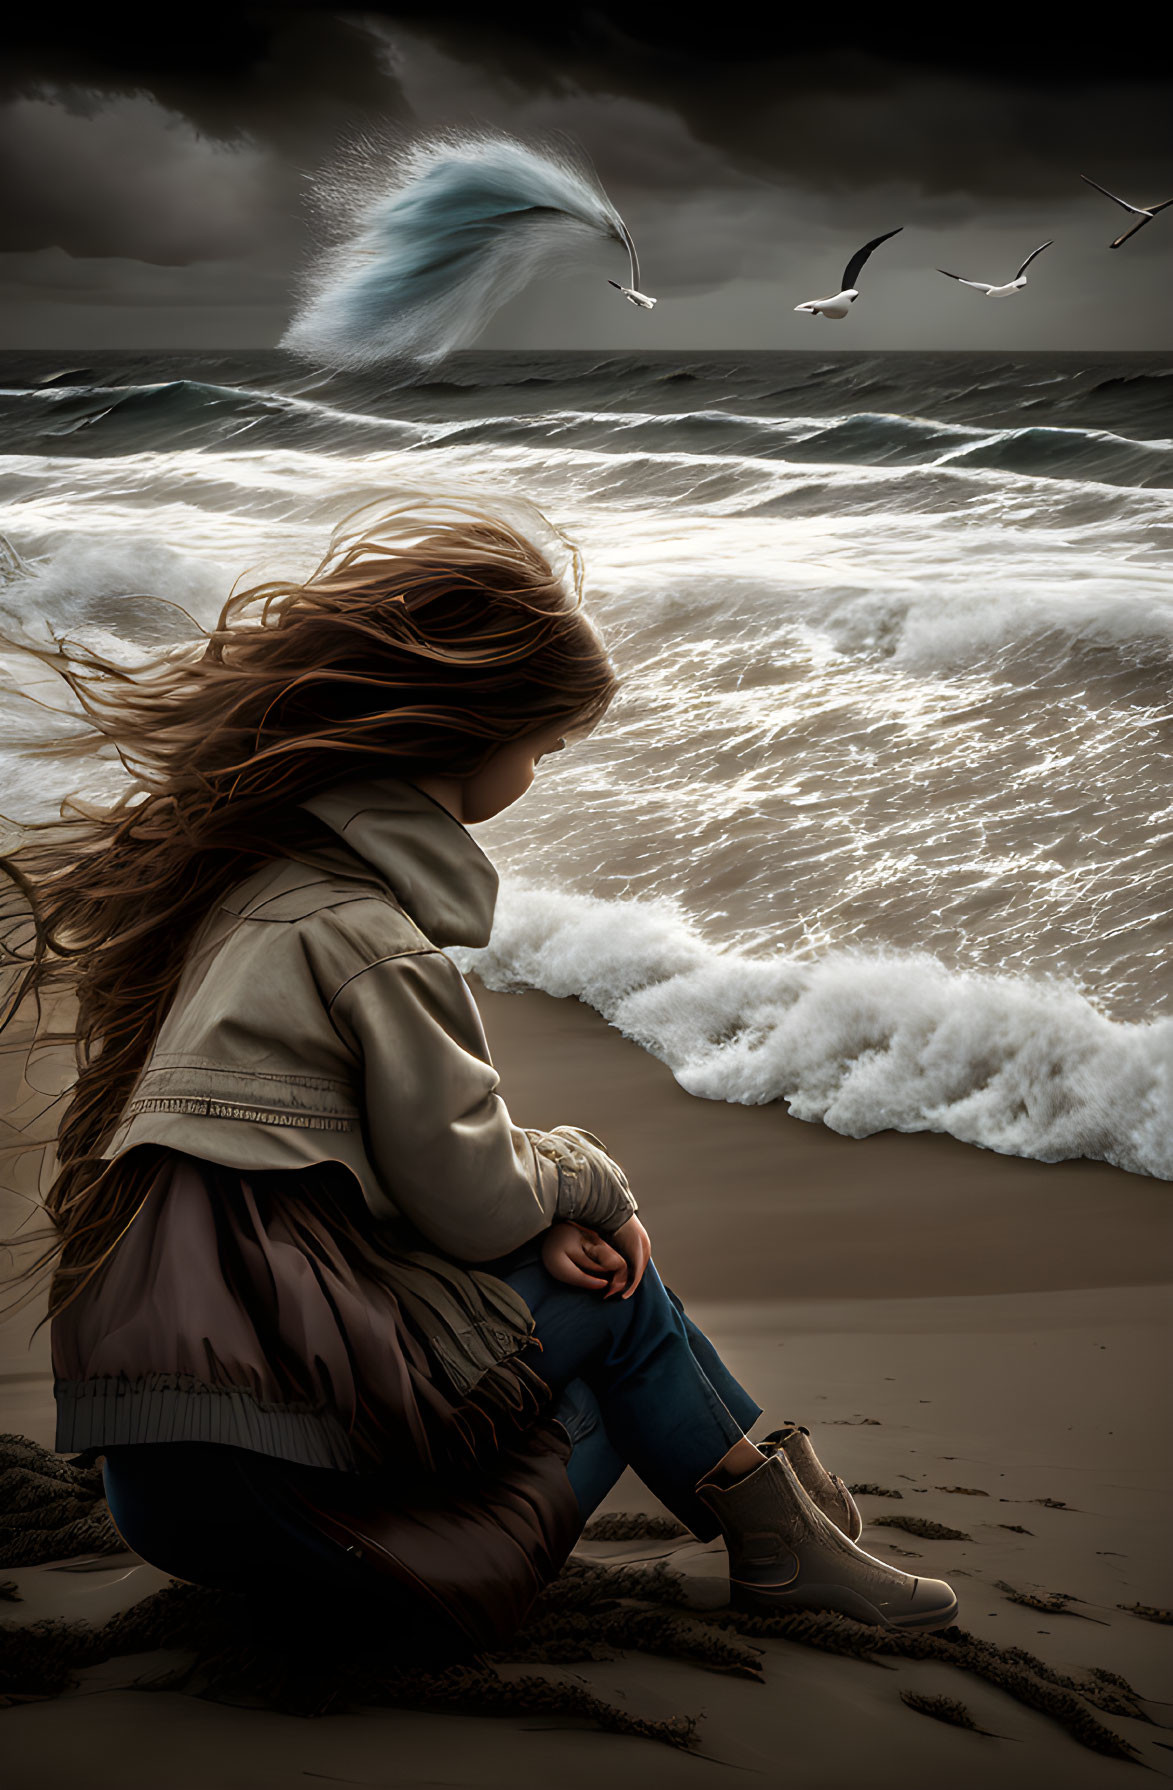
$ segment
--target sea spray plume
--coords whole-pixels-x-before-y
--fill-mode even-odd
[[[561,267],[595,237],[614,240],[628,252],[632,290],[639,287],[639,268],[630,234],[582,153],[566,140],[532,145],[497,132],[460,130],[419,139],[379,153],[374,144],[365,145],[366,172],[344,167],[323,178],[317,200],[351,215],[346,238],[326,247],[309,276],[305,298],[280,345],[333,367],[358,368],[392,360],[429,367],[476,338],[492,314],[539,275]]]

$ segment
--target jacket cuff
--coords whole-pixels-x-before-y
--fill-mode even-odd
[[[538,1153],[556,1162],[558,1169],[558,1191],[555,1220],[573,1221],[606,1235],[618,1230],[639,1208],[621,1167],[608,1154],[600,1139],[575,1126],[560,1126],[549,1132],[528,1132],[530,1139]]]

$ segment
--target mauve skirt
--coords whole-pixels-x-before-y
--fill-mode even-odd
[[[130,1548],[181,1579],[261,1597],[268,1604],[372,1614],[383,1642],[412,1664],[460,1658],[509,1637],[573,1548],[582,1523],[566,1472],[571,1442],[555,1420],[533,1347],[502,1360],[462,1393],[429,1348],[428,1282],[389,1251],[348,1172],[337,1165],[251,1175],[160,1150],[134,1152],[112,1167],[146,1197],[105,1267],[52,1320],[60,1447],[103,1456],[111,1514]],[[437,1262],[436,1298],[451,1301],[461,1270]],[[492,1305],[494,1282],[484,1276],[476,1297]]]

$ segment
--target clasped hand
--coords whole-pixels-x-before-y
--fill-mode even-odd
[[[556,1222],[545,1234],[540,1245],[543,1264],[553,1277],[569,1285],[603,1292],[604,1297],[630,1298],[639,1285],[651,1256],[650,1239],[642,1224],[634,1215],[607,1240],[594,1231],[569,1221]]]

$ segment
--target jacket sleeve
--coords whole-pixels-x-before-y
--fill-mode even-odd
[[[488,1261],[517,1247],[558,1220],[572,1219],[606,1234],[621,1227],[637,1208],[623,1172],[591,1134],[565,1125],[544,1133],[515,1126],[500,1094],[478,1010],[459,970],[441,951],[393,956],[369,966],[345,982],[330,1004],[333,1023],[360,1060],[369,1158],[394,1206],[427,1238],[457,1260]]]

